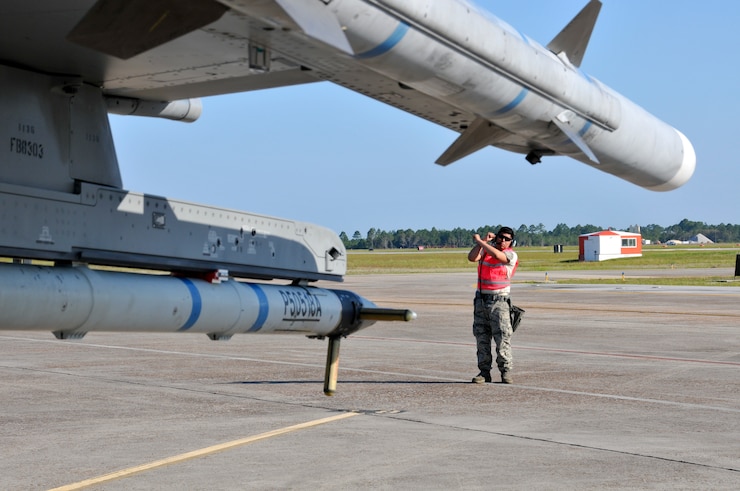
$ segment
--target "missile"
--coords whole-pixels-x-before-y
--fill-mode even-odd
[[[301,333],[313,337],[346,336],[369,326],[380,320],[412,320],[416,315],[411,311],[377,308],[374,303],[351,291],[306,286],[280,285],[235,281],[212,282],[202,279],[167,275],[145,274],[97,270],[82,266],[40,266],[20,264],[1,264],[0,269],[0,330],[50,330],[60,339],[80,338],[90,331],[127,332],[190,332],[207,334],[211,339],[226,339],[235,334],[252,333]]]
[[[353,292],[298,285],[282,285],[212,280],[175,276],[94,270],[84,266],[40,266],[20,264],[0,264],[0,330],[49,330],[59,339],[80,339],[89,331],[126,332],[189,332],[206,333],[211,340],[227,340],[238,333],[302,333],[309,337],[329,340],[325,386],[325,394],[330,395],[335,392],[340,339],[382,320],[413,320],[417,315],[409,310],[378,308],[370,301]]]
[[[672,190],[684,184],[693,175],[696,159],[692,145],[685,136],[594,78],[585,74],[578,66],[580,59],[569,59],[569,52],[584,52],[587,41],[562,42],[558,52],[553,52],[494,17],[483,15],[462,2],[448,2],[444,9],[421,0],[378,0],[378,4],[386,15],[384,24],[409,25],[409,32],[392,49],[394,61],[378,56],[370,57],[376,68],[412,87],[476,114],[478,121],[490,124],[485,131],[474,134],[472,125],[465,129],[460,138],[437,162],[445,166],[484,142],[530,155],[530,162],[543,155],[556,154],[567,155],[598,169],[654,191]],[[556,40],[592,29],[601,4],[592,0]],[[379,25],[354,23],[355,29],[346,30],[351,42],[372,43],[377,46],[388,42],[378,38]],[[513,134],[530,143],[520,149],[506,141]],[[344,12],[341,20],[350,23]]]
[[[499,19],[463,0],[436,1],[420,0],[345,0],[330,2],[302,2],[275,0],[284,13],[268,18],[288,30],[296,27],[323,52],[333,49],[333,55],[347,66],[338,72],[324,65],[324,58],[313,59],[307,50],[294,60],[317,71],[323,77],[462,133],[435,162],[445,166],[489,145],[524,154],[531,164],[539,163],[543,156],[564,155],[652,191],[667,191],[680,187],[692,176],[696,163],[694,148],[686,136],[579,68],[602,4],[593,0],[545,47]],[[261,4],[222,0],[228,7],[256,18],[265,18]],[[273,39],[265,45],[289,55],[292,46]],[[365,73],[372,73],[386,84],[377,89],[380,83]]]

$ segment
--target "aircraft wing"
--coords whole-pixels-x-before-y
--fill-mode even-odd
[[[143,52],[131,55],[136,49],[118,48],[116,42],[126,35],[139,36],[142,30],[136,27],[133,15],[118,11],[113,6],[141,12],[141,1],[132,2],[39,0],[4,2],[0,9],[0,29],[4,33],[0,45],[0,59],[47,73],[70,73],[70,67],[75,67],[74,75],[89,83],[102,87],[106,95],[156,101],[168,101],[273,88],[327,80],[455,131],[461,132],[476,119],[475,115],[363,66],[352,55],[309,39],[300,31],[276,27],[269,19],[274,17],[277,4],[261,8],[262,18],[249,16],[214,2],[194,2],[215,5],[219,15],[214,21],[185,33],[177,32],[173,39],[152,47],[142,45]],[[97,8],[99,16],[119,16],[121,25],[108,25],[97,19],[97,23],[104,25],[107,32],[97,36],[80,34],[73,36],[76,27]],[[506,131],[513,147],[521,145],[525,151],[527,142]],[[440,80],[437,87],[440,92],[457,90]],[[155,18],[157,14],[141,15],[148,20]],[[148,1],[149,9],[160,2]]]
[[[250,66],[249,48],[251,31],[265,27],[256,21],[224,9],[218,20],[126,60],[68,40],[75,27],[96,4],[94,0],[59,1],[40,0],[3,2],[0,8],[0,28],[3,34],[0,44],[0,58],[6,62],[48,73],[73,74],[88,83],[103,87],[105,94],[150,100],[172,100],[278,87],[317,81],[316,77],[301,68],[300,64],[276,54],[269,61],[269,70]],[[121,32],[112,28],[110,35],[114,36]],[[120,4],[127,2],[106,2]],[[135,6],[140,2],[130,2]]]

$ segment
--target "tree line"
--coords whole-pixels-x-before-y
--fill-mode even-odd
[[[338,234],[347,249],[381,249],[426,247],[445,248],[467,247],[472,245],[472,235],[476,233],[483,235],[487,232],[498,230],[501,225],[486,225],[476,229],[456,228],[452,230],[425,229],[417,230],[408,229],[404,230],[388,231],[371,228],[364,236],[357,230],[350,238],[344,231]],[[642,226],[633,225],[619,230],[641,233],[643,239],[656,243],[664,243],[669,240],[686,241],[700,233],[716,243],[725,243],[740,242],[740,225],[728,224],[711,225],[701,222],[684,219],[677,224],[666,227],[654,224]],[[578,245],[578,236],[604,230],[604,227],[592,225],[577,225],[573,227],[561,223],[551,230],[547,230],[542,223],[538,225],[521,225],[516,230],[516,246],[551,246],[556,244],[569,245]]]

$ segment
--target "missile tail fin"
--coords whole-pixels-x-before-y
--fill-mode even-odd
[[[576,67],[580,67],[584,55],[599,13],[602,5],[599,0],[591,0],[552,41],[548,44],[547,48],[557,55],[561,53],[565,53],[569,61]]]
[[[477,117],[473,122],[435,162],[440,165],[446,166],[487,146],[494,144],[510,134],[507,130],[495,125],[484,118]]]

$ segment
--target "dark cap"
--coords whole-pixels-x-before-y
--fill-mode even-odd
[[[515,234],[513,230],[509,227],[503,226],[505,227],[501,227],[497,233],[499,234],[504,233],[508,233],[511,237],[513,239],[515,238]]]

